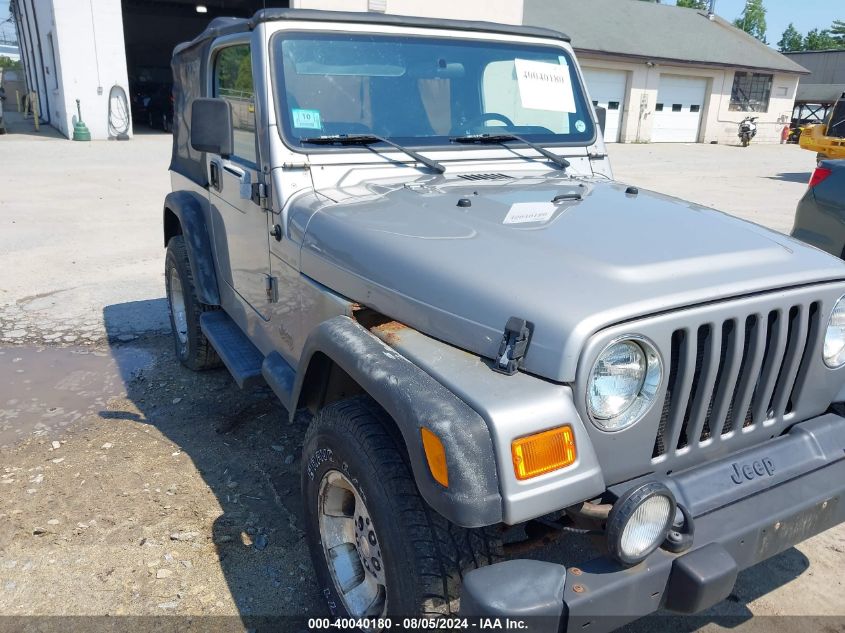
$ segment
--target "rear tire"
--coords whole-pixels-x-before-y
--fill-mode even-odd
[[[307,538],[320,590],[333,617],[430,617],[457,614],[461,582],[464,572],[502,560],[502,545],[496,527],[467,529],[454,525],[430,508],[420,496],[393,422],[371,398],[363,396],[330,404],[317,414],[305,436],[302,463],[302,488]]]
[[[183,236],[175,235],[168,243],[165,261],[165,278],[168,307],[176,354],[182,364],[195,371],[221,366],[220,360],[216,352],[201,330],[200,317],[202,313],[219,309],[219,307],[205,304],[198,299]]]

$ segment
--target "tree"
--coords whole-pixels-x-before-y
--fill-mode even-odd
[[[708,0],[677,0],[677,6],[679,7],[695,9],[700,10],[708,10],[710,4]]]
[[[804,39],[804,50],[826,50],[839,48],[839,41],[832,35],[830,31],[826,29],[820,30],[816,28],[808,32]]]
[[[766,43],[766,10],[763,4],[763,0],[746,0],[745,6],[740,16],[734,21],[734,25],[764,43]]]
[[[0,69],[22,70],[22,63],[18,60],[13,60],[7,56],[0,56]]]
[[[845,48],[845,21],[841,20],[834,20],[830,29],[831,35],[837,39],[839,44],[839,48]]]
[[[789,23],[788,27],[784,31],[781,38],[777,44],[780,52],[792,52],[804,50],[804,45],[803,38],[800,32],[796,29],[792,23]]]

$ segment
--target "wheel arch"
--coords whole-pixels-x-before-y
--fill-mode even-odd
[[[196,193],[187,191],[177,191],[166,195],[163,212],[163,227],[164,247],[176,235],[183,235],[199,300],[208,305],[220,305],[220,295],[214,263],[212,243],[207,225],[208,209],[208,201]]]
[[[305,344],[291,394],[291,417],[300,405],[315,409],[340,399],[361,393],[367,393],[386,411],[401,435],[418,488],[425,501],[439,513],[461,527],[482,527],[502,522],[502,506],[495,455],[491,435],[484,418],[431,376],[348,317],[338,316],[323,322],[312,331]],[[421,427],[426,427],[435,433],[444,445],[449,475],[449,487],[445,488],[435,481],[428,468],[421,437]]]

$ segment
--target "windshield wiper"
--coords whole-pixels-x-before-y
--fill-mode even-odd
[[[517,135],[503,133],[505,134],[480,134],[460,136],[451,138],[450,141],[458,143],[476,143],[503,144],[512,141],[520,142],[535,150],[563,170],[570,166],[570,162],[566,159],[544,148]]]
[[[441,164],[420,154],[415,151],[400,145],[388,139],[381,136],[369,134],[339,134],[337,135],[328,135],[316,137],[309,137],[300,139],[300,143],[333,145],[331,144],[344,145],[355,145],[368,146],[374,143],[382,142],[402,152],[437,172],[441,174],[445,172],[445,167]]]

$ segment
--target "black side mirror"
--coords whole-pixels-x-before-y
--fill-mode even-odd
[[[607,110],[603,107],[595,106],[595,110],[598,121],[599,127],[602,133],[602,136],[604,136],[606,126]]]
[[[231,104],[224,99],[214,98],[197,98],[191,104],[191,126],[190,139],[192,148],[198,151],[218,154],[222,157],[227,158],[233,153],[233,130]]]

